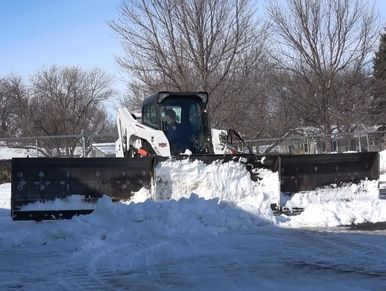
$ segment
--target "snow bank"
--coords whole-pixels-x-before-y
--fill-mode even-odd
[[[215,236],[219,233],[231,231],[250,230],[257,229],[261,226],[271,223],[259,217],[248,213],[236,207],[232,202],[221,201],[217,198],[207,200],[192,193],[189,198],[182,198],[178,200],[162,201],[154,201],[149,199],[141,203],[122,203],[112,202],[110,198],[105,196],[99,200],[93,213],[89,215],[75,217],[71,220],[59,221],[45,221],[40,223],[30,222],[14,222],[2,228],[0,235],[0,243],[21,246],[25,244],[45,244],[59,240],[70,240],[83,247],[90,243],[117,242],[150,240],[155,237],[188,237]]]

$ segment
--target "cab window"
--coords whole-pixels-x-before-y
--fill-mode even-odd
[[[189,124],[190,128],[195,131],[199,131],[202,130],[203,126],[203,118],[200,106],[198,105],[200,104],[194,103],[196,104],[191,104],[189,107]]]
[[[161,109],[161,120],[165,122],[166,122],[166,112],[169,110],[173,110],[175,112],[176,116],[175,122],[178,124],[181,124],[181,116],[182,110],[181,106],[162,106]]]
[[[143,107],[143,111],[142,113],[143,119],[143,123],[148,126],[158,129],[158,115],[156,107],[154,104],[148,104]]]

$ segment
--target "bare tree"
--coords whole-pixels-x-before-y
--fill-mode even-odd
[[[378,48],[373,59],[373,76],[374,92],[374,96],[375,102],[373,112],[377,119],[377,123],[384,126],[382,127],[386,129],[386,25],[381,34]]]
[[[259,65],[266,42],[266,27],[256,20],[254,1],[242,0],[125,0],[120,7],[120,17],[109,24],[122,40],[125,55],[118,59],[118,63],[131,77],[130,86],[132,97],[138,103],[141,97],[158,90],[193,91],[207,91],[210,95],[210,104],[213,122],[215,126],[230,126],[235,118],[240,112],[235,104],[247,103],[242,94],[243,88],[249,80],[250,75]]]
[[[31,92],[31,97],[29,107],[30,119],[30,123],[28,127],[28,133],[35,136],[44,135],[69,135],[78,134],[84,131],[90,134],[103,134],[106,130],[110,130],[111,126],[102,102],[112,96],[113,92],[111,88],[111,78],[103,72],[97,69],[86,71],[76,67],[66,67],[60,68],[55,65],[50,68],[37,73],[32,77]],[[67,151],[66,155],[72,155],[76,144],[71,143],[66,146]],[[56,146],[58,151],[62,145],[58,144]]]
[[[280,70],[287,71],[286,83],[282,84],[290,94],[283,95],[285,103],[295,111],[305,124],[319,127],[324,133],[329,134],[335,128],[347,123],[347,116],[351,115],[350,122],[354,124],[360,122],[361,110],[357,105],[368,101],[367,90],[358,90],[358,80],[362,78],[369,60],[369,55],[373,50],[379,27],[378,19],[373,2],[358,0],[287,0],[284,6],[282,1],[271,1],[269,8],[269,14],[272,21],[277,41],[276,52],[275,56]]]
[[[264,137],[277,137],[279,127],[276,121],[278,120],[277,109],[277,104],[273,89],[272,75],[273,65],[269,59],[262,55],[261,59],[256,66],[248,70],[248,75],[241,81],[229,84],[230,87],[234,86],[234,99],[224,100],[224,105],[228,105],[220,112],[223,116],[230,118],[232,127],[244,135],[244,138],[253,139]]]
[[[25,120],[28,104],[28,94],[26,86],[22,81],[21,77],[14,75],[8,75],[0,78],[0,137],[12,137],[23,134],[23,124],[25,124]]]

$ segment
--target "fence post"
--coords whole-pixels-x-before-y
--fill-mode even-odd
[[[86,138],[84,130],[82,130],[81,133],[82,140],[83,154],[84,159],[86,156]]]
[[[306,145],[307,149],[306,154],[310,154],[310,147],[308,135],[306,133]]]
[[[38,144],[38,140],[36,137],[36,144],[35,142],[36,150],[36,157],[39,157]]]
[[[335,145],[336,143],[336,152],[339,153],[340,152],[339,149],[339,138],[336,138]]]
[[[369,136],[367,132],[366,133],[366,137],[367,147],[367,151],[370,151],[370,147]]]

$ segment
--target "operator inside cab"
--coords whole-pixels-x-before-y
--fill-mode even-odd
[[[176,118],[177,117],[175,111],[172,109],[166,109],[164,113],[165,113],[165,121],[164,132],[169,141],[173,146],[174,148],[178,148],[179,149],[181,147],[180,142],[182,133],[181,130],[181,125],[177,123]]]
[[[199,98],[191,97],[189,98],[168,98],[162,102],[160,109],[162,118],[162,129],[169,141],[172,154],[176,155],[184,153],[188,150],[194,154],[206,153],[204,133],[205,128],[202,113],[202,104]]]

